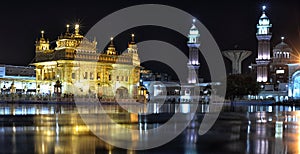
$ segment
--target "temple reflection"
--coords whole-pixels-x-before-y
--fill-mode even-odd
[[[143,115],[160,113],[167,116],[176,113],[187,115],[192,106],[188,104],[142,104],[138,106],[110,105],[106,105],[100,106],[96,104],[85,106],[55,105],[34,105],[0,104],[0,114],[10,117],[11,122],[2,119],[0,129],[0,144],[6,146],[2,148],[5,153],[19,153],[24,150],[27,153],[132,153],[142,153],[145,151],[139,151],[127,150],[113,146],[97,136],[101,134],[103,138],[108,137],[117,136],[113,142],[122,142],[126,139],[131,140],[127,144],[133,148],[137,146],[140,140],[148,141],[148,138],[140,138],[144,135],[153,131],[163,125],[165,121],[152,122],[148,117],[148,122],[140,120]],[[219,118],[211,130],[203,136],[198,135],[198,131],[203,117],[205,113],[209,113],[210,106],[203,104],[198,106],[197,113],[186,129],[174,140],[162,147],[170,149],[175,147],[182,153],[186,153],[213,152],[221,149],[225,152],[236,153],[255,153],[259,154],[264,153],[300,153],[300,113],[299,108],[290,106],[242,106],[234,108],[235,112],[234,117],[230,106],[225,106]],[[167,130],[171,132],[176,131],[176,123]],[[216,146],[217,143],[220,149],[208,148]],[[89,118],[88,124],[82,119]],[[128,130],[133,130],[140,133],[132,133]],[[125,111],[125,108],[130,109],[132,112]],[[25,114],[26,120],[21,120]],[[82,116],[77,113],[84,113]],[[155,148],[152,152],[156,152]]]

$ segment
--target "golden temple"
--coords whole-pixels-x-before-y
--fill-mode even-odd
[[[137,99],[140,76],[140,61],[137,50],[138,50],[137,46],[134,40],[134,35],[132,34],[132,39],[128,46],[127,50],[120,54],[117,52],[113,42],[113,38],[111,38],[110,44],[106,51],[103,52],[97,51],[97,43],[96,38],[91,41],[82,35],[80,33],[80,27],[77,23],[74,28],[74,33],[70,32],[70,26],[67,25],[65,33],[56,39],[56,47],[52,48],[48,39],[45,38],[43,30],[41,33],[41,37],[36,41],[35,60],[33,64],[36,68],[36,77],[37,93],[55,93],[54,86],[58,80],[61,84],[61,94],[75,94],[84,96],[87,95],[92,95],[100,97],[127,99]]]

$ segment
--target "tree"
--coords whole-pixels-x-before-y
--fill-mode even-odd
[[[260,89],[258,84],[254,78],[249,75],[243,74],[235,74],[233,75],[229,75],[227,78],[227,85],[226,98],[232,100],[232,101],[237,97],[241,98],[246,95],[256,95],[258,94]]]

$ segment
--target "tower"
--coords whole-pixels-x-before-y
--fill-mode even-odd
[[[257,70],[257,82],[268,82],[268,66],[270,62],[270,42],[272,35],[271,31],[270,33],[270,29],[272,26],[272,24],[270,24],[270,21],[265,12],[266,6],[263,6],[263,12],[261,18],[260,16],[259,22],[257,25],[257,31],[256,35],[258,42],[258,57],[256,58]]]
[[[140,60],[138,55],[138,51],[137,44],[135,42],[135,35],[133,34],[131,34],[131,41],[132,42],[128,43],[127,54],[129,54],[132,58],[132,62],[134,66],[139,66],[140,64]]]
[[[128,43],[128,53],[137,54],[137,46],[134,39],[135,39],[135,35],[133,34],[131,34],[131,41],[132,42]]]
[[[117,52],[114,46],[113,41],[113,36],[112,38],[111,36],[110,41],[111,39],[110,44],[106,52],[106,54],[111,55],[117,55]]]
[[[252,51],[244,50],[225,50],[227,51],[223,51],[222,54],[226,57],[231,60],[232,64],[232,74],[240,74],[242,73],[241,69],[242,71],[242,61],[244,60],[252,54]]]
[[[292,53],[292,49],[289,46],[289,45],[284,42],[284,37],[281,37],[281,42],[276,45],[273,49],[273,53],[272,62],[270,65],[270,83],[273,83],[275,86],[276,87],[284,83],[288,83],[289,78],[288,77],[288,66],[287,64],[291,63],[292,58],[291,57]],[[286,88],[285,86],[284,88]]]
[[[41,33],[41,37],[38,41],[37,39],[35,46],[36,46],[36,52],[41,52],[48,51],[49,49],[50,43],[49,45],[49,40],[46,40],[44,37],[44,32],[42,29]]]
[[[189,48],[189,60],[187,66],[188,64],[188,83],[196,83],[198,80],[198,71],[200,66],[199,59],[199,51],[198,49],[200,45],[199,39],[200,35],[199,31],[195,25],[194,26],[195,20],[194,18],[193,23],[191,28],[190,28],[188,36],[189,40],[187,44]]]

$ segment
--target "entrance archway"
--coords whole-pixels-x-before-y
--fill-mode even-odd
[[[129,94],[128,96],[128,89],[127,88],[122,86],[123,87],[119,87],[116,91],[116,97],[117,99],[128,98]]]
[[[298,71],[294,73],[292,77],[291,87],[290,87],[292,91],[292,95],[293,99],[300,99],[300,71]]]

